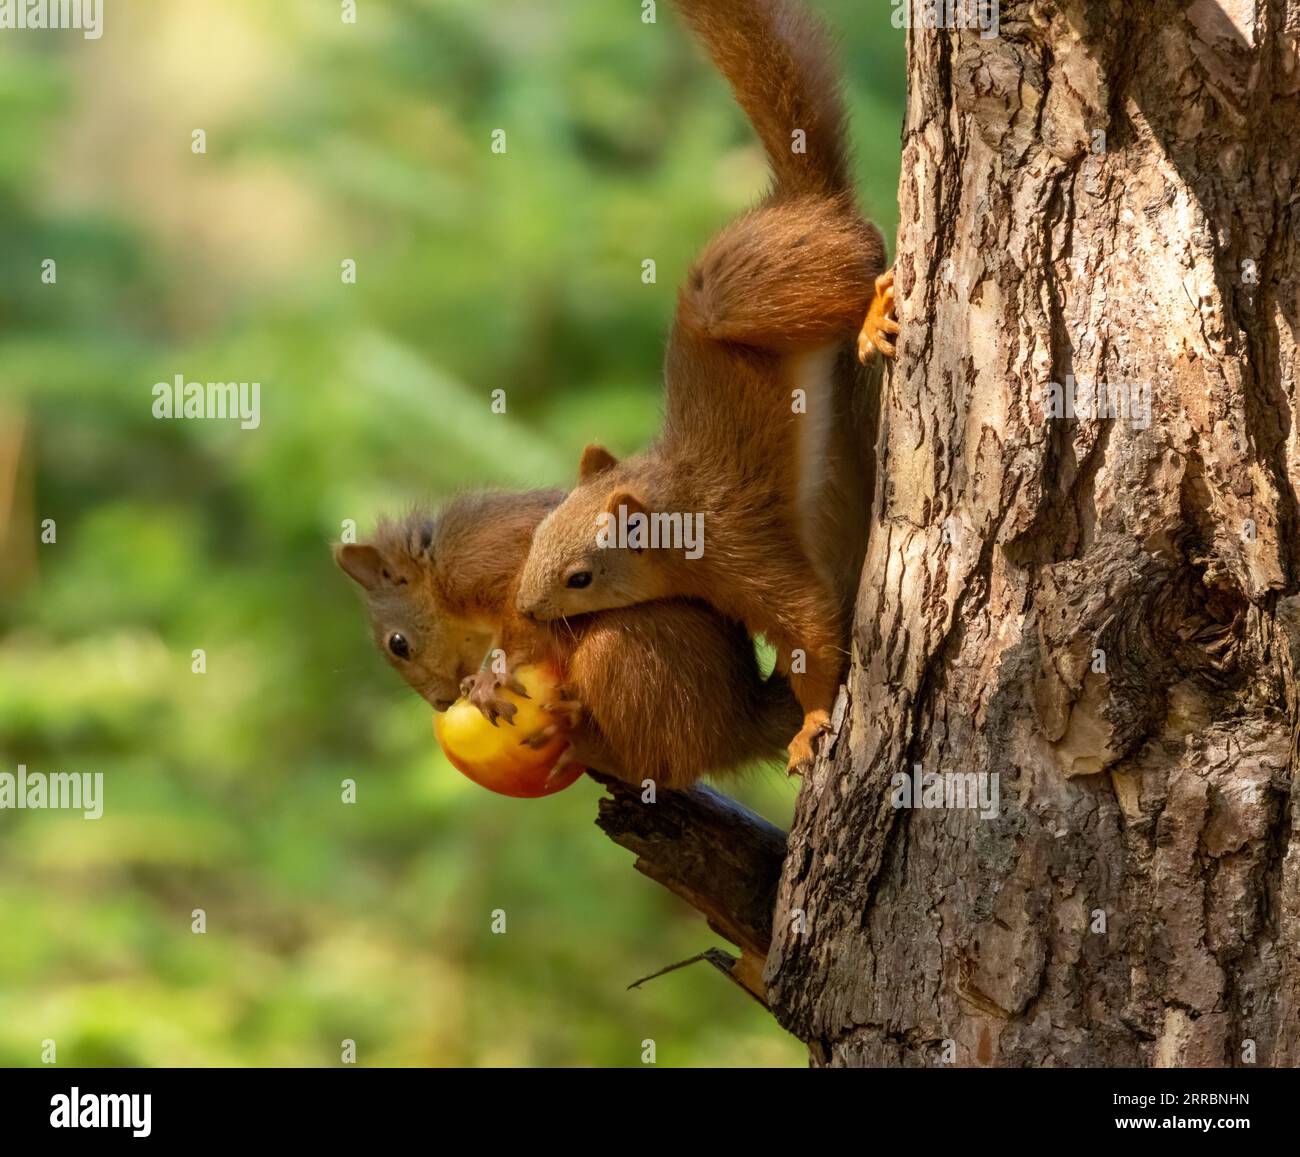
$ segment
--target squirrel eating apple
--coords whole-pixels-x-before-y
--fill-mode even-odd
[[[434,514],[420,512],[381,525],[370,542],[336,547],[338,565],[362,587],[375,643],[384,656],[413,689],[440,712],[452,707],[465,681],[470,693],[480,681],[493,687],[494,704],[484,712],[516,746],[544,749],[555,735],[569,739],[572,761],[638,785],[649,778],[662,788],[682,788],[704,776],[775,758],[800,715],[787,681],[779,675],[761,676],[753,645],[743,627],[698,602],[672,600],[586,617],[567,624],[538,624],[516,611],[517,581],[535,528],[564,496],[559,490],[521,493],[490,492],[458,496]],[[504,697],[521,672],[499,677],[482,665],[484,656],[505,648],[521,658],[518,665],[550,663],[560,679],[553,696],[537,704],[550,720],[518,718],[518,706]]]
[[[699,599],[769,640],[803,710],[802,724],[788,741],[788,769],[799,773],[811,767],[815,741],[826,729],[848,654],[852,608],[865,555],[874,473],[875,409],[859,358],[893,353],[892,285],[881,234],[855,207],[842,102],[823,32],[802,7],[784,0],[676,0],[678,8],[728,80],[766,150],[774,182],[762,203],[720,231],[689,270],[680,291],[665,363],[665,415],[660,433],[649,450],[620,461],[596,445],[582,455],[578,487],[539,525],[518,585],[518,610],[537,621],[551,621],[676,597]],[[603,519],[692,520],[705,528],[702,550],[609,545],[597,536]]]

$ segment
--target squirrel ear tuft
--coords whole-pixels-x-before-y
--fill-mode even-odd
[[[617,516],[620,507],[625,507],[629,518],[637,513],[644,514],[648,513],[644,504],[638,496],[630,491],[621,489],[610,492],[606,501],[606,512]]]
[[[374,546],[348,544],[336,547],[334,552],[336,561],[342,570],[367,591],[374,591],[386,577],[385,562],[382,554]]]
[[[592,443],[585,447],[580,462],[578,480],[581,483],[617,465],[618,461],[610,452],[600,445]]]

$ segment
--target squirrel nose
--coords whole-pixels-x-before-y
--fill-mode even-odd
[[[448,697],[442,687],[437,689],[430,689],[421,692],[422,696],[438,712],[446,711],[455,701],[455,696]],[[443,694],[438,693],[443,690]]]

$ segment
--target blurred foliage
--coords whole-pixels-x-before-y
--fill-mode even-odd
[[[97,1065],[338,1064],[341,1040],[356,1039],[359,1064],[633,1065],[651,1037],[662,1065],[804,1064],[803,1048],[706,966],[679,971],[631,993],[628,982],[716,942],[696,915],[633,871],[631,858],[593,828],[597,789],[586,781],[548,801],[515,801],[486,794],[446,766],[431,736],[430,715],[373,653],[355,594],[330,559],[342,523],[482,484],[516,487],[567,482],[588,439],[633,451],[654,433],[664,335],[681,270],[711,232],[761,192],[763,161],[725,90],[662,2],[656,26],[640,23],[640,0],[361,0],[357,25],[342,25],[336,4],[299,0],[118,0],[96,43],[72,33],[0,33],[0,586],[0,770],[103,772],[107,813],[97,822],[58,812],[0,811],[0,1063],[39,1064],[42,1040],[55,1039],[60,1063]],[[892,237],[903,80],[902,45],[884,5],[865,18],[856,0],[820,0],[843,42],[866,207]],[[262,382],[262,427],[152,419],[151,387],[174,378]],[[777,769],[752,776],[736,793],[780,823],[788,820],[795,791]],[[507,388],[509,414],[491,415],[489,394]],[[57,543],[35,544],[45,518],[57,520]],[[488,150],[492,129],[507,130],[507,154]],[[357,780],[358,803],[340,802],[341,780]],[[508,933],[489,933],[494,908],[507,911]],[[639,279],[645,257],[658,261],[658,284]],[[207,674],[191,674],[192,649],[207,651]],[[358,284],[340,281],[343,259],[357,260]],[[206,909],[207,934],[191,933],[192,909]],[[44,259],[57,260],[57,284],[40,282]],[[190,151],[193,129],[207,132],[207,155]]]

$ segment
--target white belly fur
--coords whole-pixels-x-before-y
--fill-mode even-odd
[[[835,414],[833,387],[834,371],[841,344],[836,343],[808,353],[789,358],[791,387],[804,390],[806,413],[797,416],[797,471],[796,514],[805,550],[824,580],[830,580],[825,561],[816,544],[824,540],[818,529],[826,520],[824,500],[829,460],[829,445]]]

